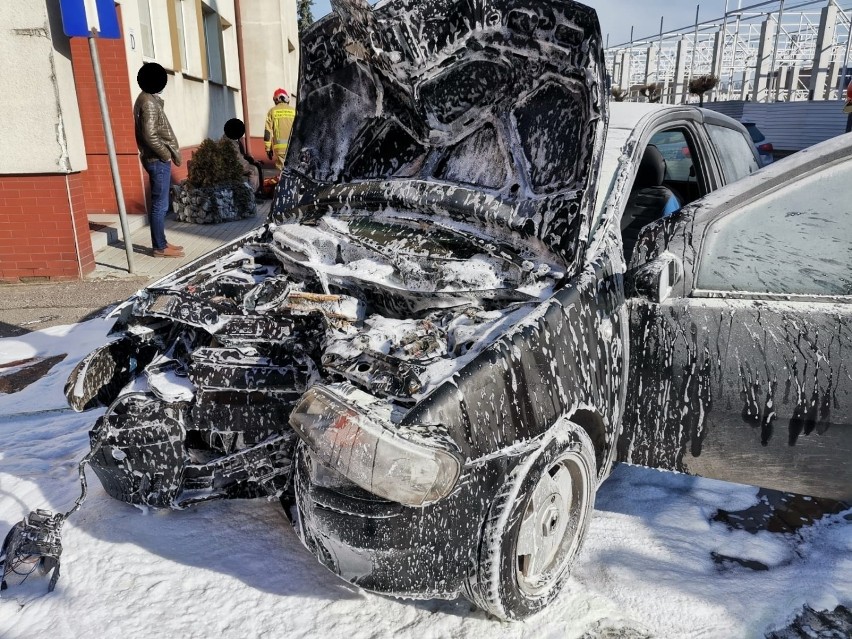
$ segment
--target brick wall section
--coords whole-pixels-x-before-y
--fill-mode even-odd
[[[97,44],[101,64],[126,206],[128,213],[142,214],[146,212],[144,172],[139,162],[135,138],[132,108],[136,95],[131,95],[124,41],[120,40],[99,39]],[[87,38],[71,38],[72,61],[89,170],[83,174],[84,196],[84,206],[87,213],[117,213],[118,209],[110,172],[105,138],[91,58]]]
[[[83,209],[88,213],[118,213],[117,206],[108,156],[87,154],[88,170],[82,174],[85,187],[85,196]],[[146,200],[147,174],[141,169],[138,154],[118,156],[119,172],[121,177],[126,209],[129,214],[145,214],[147,210]]]
[[[85,188],[82,173],[67,175],[70,211],[73,216],[75,228],[77,232],[78,240],[77,240],[80,265],[83,274],[85,275],[93,271],[96,266],[94,254],[89,231],[87,214],[85,206]]]
[[[79,278],[81,268],[84,275],[94,270],[95,264],[88,232],[87,220],[83,205],[84,187],[81,174],[51,175],[0,176],[0,281],[8,282]],[[79,250],[75,242],[74,225],[81,236]]]

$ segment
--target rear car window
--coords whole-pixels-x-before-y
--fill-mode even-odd
[[[698,287],[705,290],[747,292],[789,295],[852,295],[852,274],[849,267],[852,262],[852,208],[843,204],[848,198],[849,185],[852,180],[852,161],[846,161],[794,181],[735,210],[709,227],[704,244],[698,278]]]
[[[753,144],[739,131],[721,126],[708,124],[707,129],[714,144],[717,148],[718,154],[727,183],[733,182],[753,173],[760,168],[758,162],[755,157]]]

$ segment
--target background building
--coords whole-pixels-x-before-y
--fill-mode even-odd
[[[719,78],[719,84],[708,97],[717,100],[746,100],[754,102],[780,102],[834,100],[842,98],[851,75],[849,66],[852,25],[852,3],[848,0],[801,0],[794,2],[771,0],[745,4],[739,0],[736,7],[728,0],[724,16],[700,21],[697,9],[695,23],[664,31],[664,19],[659,33],[647,34],[624,43],[606,47],[607,64],[613,84],[626,92],[631,99],[638,99],[641,87],[656,83],[661,90],[663,103],[681,103],[691,100],[688,90],[690,78],[709,74]]]
[[[298,27],[296,19],[296,0],[271,1],[267,0],[240,0],[242,23],[246,53],[245,77],[246,89],[246,116],[247,134],[251,139],[251,152],[255,158],[266,160],[263,142],[264,124],[267,113],[273,105],[272,96],[276,89],[283,88],[295,97],[293,103],[297,101],[299,70],[299,50]]]
[[[0,75],[5,89],[0,96],[0,215],[0,281],[82,277],[95,268],[88,215],[117,212],[87,39],[64,36],[58,0],[18,0],[0,3]],[[136,73],[144,61],[156,61],[170,71],[169,83],[163,94],[168,115],[182,148],[184,165],[173,170],[174,181],[186,176],[186,161],[206,137],[220,138],[225,121],[235,116],[245,119],[250,137],[262,141],[264,118],[274,89],[280,86],[295,92],[298,76],[298,45],[295,0],[120,0],[116,2],[122,34],[121,40],[98,40],[98,45],[127,209],[129,214],[144,215],[147,209],[147,176],[138,159],[131,108],[137,94]]]
[[[704,96],[704,106],[724,113],[743,122],[754,123],[771,143],[777,158],[846,132],[847,116],[843,111],[847,86],[852,78],[850,51],[852,44],[852,2],[848,0],[772,0],[760,1],[726,0],[724,15],[708,20],[700,20],[698,7],[694,24],[666,29],[667,18],[662,19],[659,33],[644,35],[606,49],[608,71],[618,99],[645,101],[651,95],[655,101],[671,104],[698,102],[699,98],[689,92],[690,79],[711,74],[718,79],[718,85]]]

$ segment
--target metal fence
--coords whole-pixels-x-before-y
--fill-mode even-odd
[[[747,6],[731,8],[732,0],[727,0],[724,16],[701,22],[699,5],[694,24],[666,31],[663,17],[659,33],[614,46],[607,44],[606,59],[613,86],[628,100],[652,100],[667,103],[680,103],[699,100],[688,91],[690,80],[698,76],[711,75],[720,79],[717,87],[705,95],[705,100],[743,100],[766,102],[837,99],[842,97],[850,78],[849,62],[852,3],[833,0],[772,0]]]

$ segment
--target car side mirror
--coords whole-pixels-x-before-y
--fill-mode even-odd
[[[661,303],[669,298],[674,287],[682,281],[684,276],[684,269],[681,260],[673,254],[666,252],[649,262],[636,269],[632,276],[632,287],[637,295],[655,303]]]

